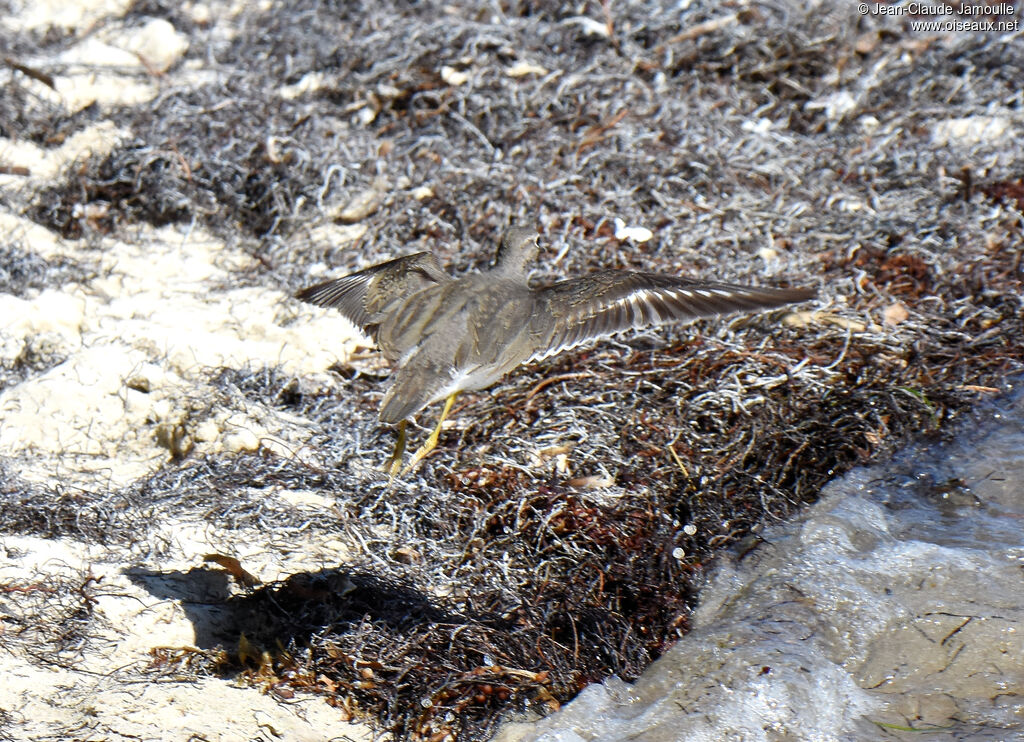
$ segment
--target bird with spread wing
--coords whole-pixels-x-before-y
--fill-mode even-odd
[[[459,391],[486,389],[518,365],[550,356],[590,340],[632,329],[723,314],[761,310],[812,299],[816,293],[809,289],[759,288],[689,279],[666,274],[607,270],[533,289],[528,285],[526,269],[539,250],[535,231],[513,227],[503,235],[493,268],[455,278],[443,271],[433,254],[422,252],[394,259],[302,290],[296,298],[322,307],[333,307],[371,338],[396,369],[392,384],[384,396],[379,415],[381,422],[398,425],[400,435],[386,469],[392,477],[399,472],[404,452],[407,420],[429,404],[446,400],[438,424],[403,472],[407,473],[435,448],[442,425]]]

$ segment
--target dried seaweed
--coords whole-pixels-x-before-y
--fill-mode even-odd
[[[212,369],[210,381],[227,402],[280,409],[309,421],[319,464],[270,452],[187,456],[121,491],[52,496],[5,474],[0,530],[142,539],[164,509],[214,521],[226,528],[259,527],[278,540],[311,532],[343,534],[361,549],[354,559],[226,598],[219,633],[197,652],[156,652],[156,671],[238,674],[280,696],[309,690],[405,739],[482,739],[501,714],[526,707],[545,712],[611,672],[632,680],[684,632],[701,574],[714,555],[814,501],[824,483],[859,463],[884,457],[912,437],[947,434],[954,419],[1024,369],[1020,138],[934,144],[928,126],[1020,104],[1021,43],[964,36],[937,43],[846,9],[812,13],[789,2],[731,13],[719,3],[545,3],[356,5],[299,1],[246,10],[231,40],[194,33],[217,83],[166,90],[150,103],[109,113],[133,138],[101,159],[86,161],[30,203],[35,219],[70,238],[124,230],[138,223],[201,222],[262,258],[260,268],[237,278],[295,289],[308,282],[308,266],[325,261],[340,272],[412,249],[433,249],[456,271],[487,261],[496,234],[511,221],[539,224],[546,246],[540,280],[611,267],[686,273],[722,280],[820,285],[823,314],[781,327],[773,315],[675,328],[609,341],[519,369],[492,391],[462,397],[439,447],[417,474],[393,487],[370,471],[385,461],[394,433],[375,424],[381,374],[360,361],[339,365],[328,391],[273,369]],[[389,185],[363,239],[340,245],[316,233],[381,174]],[[292,489],[320,493],[336,504],[313,516],[276,497]],[[655,228],[656,238],[640,246],[614,240],[613,217]],[[321,82],[288,98],[278,92],[310,75]],[[149,1],[137,13],[174,14],[174,9]],[[512,76],[515,63],[535,64],[540,71]],[[838,93],[849,94],[849,110],[831,108]],[[468,76],[457,86],[446,67]]]

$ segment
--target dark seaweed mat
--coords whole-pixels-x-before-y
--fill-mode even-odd
[[[946,434],[957,416],[1022,368],[1020,143],[980,144],[969,150],[933,147],[917,125],[928,109],[949,117],[976,115],[1018,99],[1022,45],[977,37],[936,44],[840,10],[812,15],[783,3],[742,12],[734,24],[693,38],[673,39],[724,12],[719,3],[611,5],[612,38],[589,35],[573,20],[580,8],[556,3],[505,3],[503,24],[468,4],[458,16],[433,3],[330,4],[300,1],[241,16],[239,33],[228,41],[197,33],[189,56],[204,55],[220,80],[201,89],[167,89],[153,104],[108,113],[134,137],[108,155],[70,169],[66,181],[33,196],[31,214],[68,238],[110,232],[132,224],[200,221],[261,257],[261,271],[238,280],[302,286],[307,265],[321,260],[345,268],[412,248],[431,247],[459,270],[485,259],[495,233],[511,219],[540,221],[552,253],[568,241],[574,248],[548,274],[568,275],[604,265],[747,279],[752,251],[769,242],[793,263],[792,283],[819,282],[838,323],[781,329],[768,319],[704,324],[606,343],[521,369],[493,391],[465,398],[439,450],[415,476],[390,491],[352,467],[360,458],[382,463],[393,434],[374,425],[378,375],[339,366],[335,390],[325,393],[270,370],[224,369],[212,377],[226,400],[259,402],[312,420],[321,467],[263,452],[221,457],[191,456],[118,493],[46,492],[7,475],[0,515],[3,530],[137,542],[168,507],[231,527],[260,526],[277,539],[308,531],[360,533],[370,551],[345,563],[245,591],[225,603],[219,635],[235,638],[193,653],[158,652],[154,665],[171,671],[239,673],[281,696],[308,689],[406,739],[483,738],[502,712],[528,706],[544,712],[611,671],[632,680],[683,632],[703,568],[718,549],[737,545],[816,498],[823,483],[860,462],[884,456],[911,436]],[[417,202],[391,192],[364,244],[343,248],[314,244],[305,228],[368,184],[381,166],[431,187],[435,196]],[[807,103],[833,91],[826,77],[855,89],[885,54],[893,55],[857,111],[905,133],[895,144],[880,145],[851,118],[834,120]],[[523,57],[576,76],[557,93],[538,81],[510,81],[502,68]],[[335,497],[336,507],[315,517],[283,507],[274,492],[303,488]],[[612,241],[608,218],[618,209],[626,220],[659,228],[656,240],[633,248]],[[311,71],[323,72],[330,84],[290,102],[274,92]],[[572,447],[570,472],[529,462],[543,442]],[[740,128],[755,114],[781,124],[781,147]],[[437,73],[442,63],[480,71],[472,86],[448,87]],[[895,326],[851,327],[898,303],[913,313]],[[576,479],[609,473],[618,487],[611,493],[587,490]],[[351,108],[366,102],[377,112],[370,126],[353,126]],[[864,201],[871,209],[831,209],[829,196]],[[174,8],[147,1],[137,12],[174,17]],[[854,42],[874,34],[873,51],[854,51]],[[88,220],[75,216],[83,203],[100,206]]]

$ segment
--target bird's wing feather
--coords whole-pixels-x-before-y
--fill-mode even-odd
[[[770,308],[813,298],[816,292],[809,289],[781,289],[748,287],[722,283],[696,281],[667,275],[636,272],[604,271],[580,278],[563,281],[537,291],[539,304],[545,310],[534,315],[533,335],[538,339],[538,347],[530,360],[542,359],[590,340],[623,331],[670,322],[737,312]]]
[[[427,354],[413,357],[410,361],[398,368],[393,375],[391,386],[387,390],[381,403],[378,419],[387,424],[395,424],[414,415],[423,408],[433,402],[447,397],[461,388],[460,382],[464,380],[468,371],[453,368],[446,362],[432,358]]]
[[[388,305],[401,300],[425,288],[452,280],[440,267],[435,257],[427,252],[421,252],[388,261],[336,279],[329,280],[302,290],[295,296],[300,300],[320,306],[336,308],[341,314],[376,341],[377,317]]]

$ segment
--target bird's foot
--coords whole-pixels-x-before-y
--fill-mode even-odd
[[[410,462],[401,472],[401,476],[407,475],[417,467],[420,461],[432,452],[436,448],[440,430],[440,425],[428,438],[426,442],[414,453]]]
[[[398,424],[398,436],[394,450],[385,468],[390,480],[394,479],[400,471],[406,444],[406,429],[407,421],[403,420]]]
[[[402,470],[401,475],[404,476],[413,470],[419,463],[424,458],[428,455],[436,448],[443,424],[449,413],[456,399],[458,392],[454,392],[447,398],[440,417],[436,426],[426,441],[414,454],[409,464]]]

